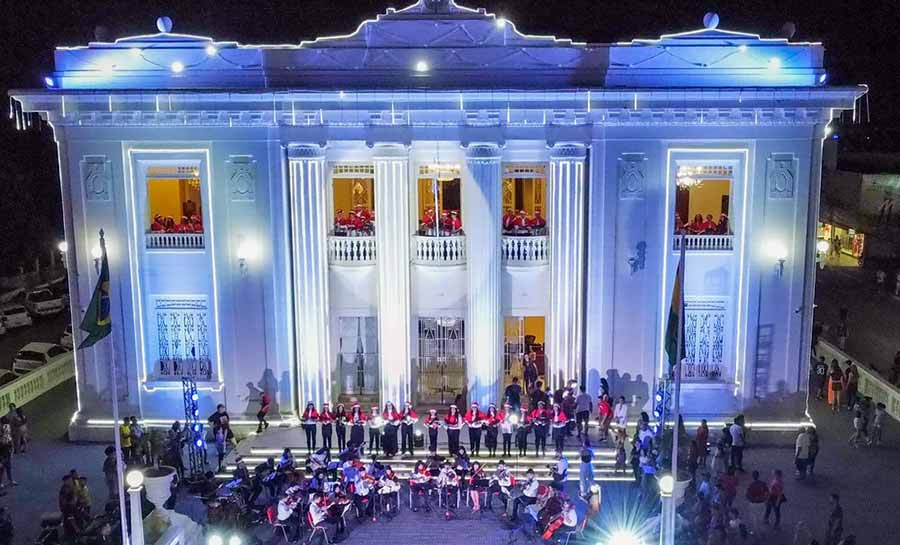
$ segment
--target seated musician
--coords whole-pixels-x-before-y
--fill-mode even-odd
[[[227,485],[241,495],[245,502],[248,502],[252,489],[252,482],[249,470],[245,462],[241,456],[236,457],[236,467],[232,473],[233,481]]]
[[[561,453],[557,453],[557,460],[555,464],[548,466],[551,470],[551,474],[554,487],[561,491],[567,478],[569,465],[568,459]]]
[[[428,493],[434,486],[431,475],[427,467],[423,461],[419,460],[416,463],[409,479],[409,485],[414,498],[420,498],[426,512],[430,512],[431,508],[428,499]],[[413,501],[413,511],[417,512],[419,508],[415,499]]]
[[[352,492],[353,500],[357,510],[358,517],[361,518],[362,513],[371,518],[374,512],[374,498],[372,493],[375,481],[368,473],[364,466],[358,468],[355,480],[351,484],[350,488]]]
[[[573,503],[566,498],[559,513],[549,521],[543,532],[542,538],[548,541],[552,538],[555,532],[562,527],[573,529],[577,525],[578,519],[577,512]]]
[[[505,463],[502,459],[498,461],[497,467],[493,476],[490,480],[488,491],[488,495],[486,498],[486,507],[488,511],[492,511],[493,498],[496,496],[500,499],[503,505],[503,510],[505,514],[511,489],[515,484],[515,480]]]
[[[288,541],[294,541],[299,540],[302,530],[302,521],[301,517],[302,509],[302,499],[301,492],[298,487],[292,487],[287,489],[284,496],[279,499],[277,506],[277,520],[287,527]]]
[[[328,506],[324,492],[316,492],[311,499],[308,508],[307,516],[309,525],[312,528],[319,526],[327,520],[328,514]]]
[[[485,491],[488,487],[490,482],[486,477],[484,470],[480,462],[473,462],[471,468],[471,473],[468,480],[470,499],[472,503],[473,511],[477,512],[481,510],[481,493]]]
[[[444,461],[439,473],[438,478],[437,485],[441,495],[447,498],[447,506],[450,507],[450,498],[456,496],[460,485],[460,477],[454,469],[449,461]],[[457,498],[457,504],[454,509],[459,507]]]
[[[549,526],[552,521],[562,513],[563,509],[563,502],[559,492],[555,492],[553,488],[549,488],[550,491],[542,507],[538,513],[538,524],[536,528],[538,532],[543,533]]]
[[[335,523],[337,535],[345,532],[346,527],[343,515],[344,511],[351,502],[350,498],[345,494],[343,488],[338,484],[331,492],[323,496],[324,505],[327,515],[327,521]]]
[[[378,482],[378,493],[380,496],[380,504],[385,515],[392,519],[399,511],[398,493],[401,488],[399,480],[390,466],[386,466],[385,470]]]
[[[539,486],[539,482],[535,477],[534,469],[530,468],[526,472],[526,478],[522,490],[522,494],[515,499],[513,507],[512,520],[517,520],[520,508],[525,508],[536,503],[538,498]]]
[[[258,465],[254,470],[254,475],[252,487],[252,492],[249,501],[249,505],[254,505],[264,486],[268,492],[270,500],[276,498],[277,482],[276,484],[277,473],[275,463],[273,458],[269,457],[264,463]]]

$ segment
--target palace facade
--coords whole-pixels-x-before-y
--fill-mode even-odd
[[[204,411],[224,402],[233,416],[253,421],[261,389],[271,393],[283,418],[292,419],[307,402],[348,400],[443,405],[463,392],[471,401],[493,402],[529,358],[552,388],[576,378],[596,393],[602,377],[637,410],[648,409],[666,363],[663,339],[681,243],[686,244],[684,406],[688,415],[730,415],[768,397],[804,389],[810,347],[822,142],[837,111],[851,108],[865,88],[828,86],[822,45],[718,29],[712,13],[701,30],[612,44],[588,44],[520,33],[510,21],[445,0],[424,0],[362,23],[354,33],[295,45],[250,46],[172,32],[172,22],[161,17],[158,33],[57,49],[46,89],[12,92],[25,111],[41,112],[53,126],[59,149],[72,315],[79,322],[96,282],[98,230],[105,230],[111,270],[112,339],[76,354],[79,410],[72,420],[72,439],[93,437],[92,430],[110,424],[110,362],[116,362],[123,412],[161,423],[184,418],[181,376],[196,379]]]

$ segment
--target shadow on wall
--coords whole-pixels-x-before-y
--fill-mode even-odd
[[[761,324],[758,326],[757,343],[757,347],[754,378],[754,397],[757,399],[765,399],[769,394],[769,385],[771,361],[774,337],[774,325],[770,324]],[[786,388],[782,380],[779,389],[783,392]]]
[[[244,415],[256,415],[260,408],[260,400],[263,392],[267,392],[272,400],[272,404],[269,412],[270,416],[279,414],[279,404],[278,400],[282,397],[279,388],[279,383],[271,369],[266,369],[263,374],[260,380],[257,384],[250,382],[246,384],[248,391],[245,400],[247,404],[244,410]]]
[[[278,393],[277,400],[285,401],[288,404],[284,410],[286,414],[290,414],[294,409],[290,405],[292,397],[292,387],[289,372],[285,371],[282,375],[278,390],[273,389],[273,392],[277,391]],[[278,412],[274,412],[273,414],[281,414],[281,410],[279,408]]]
[[[609,384],[610,390],[610,396],[614,399],[620,396],[624,396],[632,412],[644,410],[650,396],[650,389],[651,385],[644,380],[642,374],[637,374],[632,380],[631,373],[625,373],[620,375],[618,369],[608,369],[606,378]]]

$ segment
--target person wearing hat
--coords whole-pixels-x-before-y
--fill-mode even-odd
[[[465,413],[464,420],[469,430],[469,450],[472,456],[479,456],[481,440],[482,430],[484,423],[485,415],[479,410],[479,406],[477,402],[472,402],[470,409]]]
[[[536,455],[546,455],[546,443],[550,416],[549,412],[546,408],[546,403],[542,400],[537,402],[537,407],[532,411],[531,416],[534,427],[536,452],[535,450]]]
[[[450,214],[450,230],[453,235],[460,234],[462,230],[462,221],[457,210],[453,210]]]
[[[498,412],[495,404],[491,403],[484,418],[484,433],[485,445],[488,451],[488,456],[493,458],[496,454],[498,434],[499,434],[500,415]]]
[[[540,209],[535,209],[533,218],[530,223],[534,235],[543,235],[546,228],[546,220],[542,216]]]
[[[462,418],[456,405],[450,405],[448,414],[444,418],[444,423],[447,430],[449,455],[454,456],[459,452],[459,437],[463,422]]]
[[[516,438],[516,444],[519,456],[526,456],[528,448],[528,438],[533,428],[533,421],[529,411],[526,410],[521,413],[521,420],[515,430]]]
[[[563,452],[564,441],[566,436],[566,431],[569,421],[567,416],[562,410],[560,404],[554,403],[552,411],[550,415],[550,421],[552,429],[552,436],[556,454],[559,455]]]
[[[498,429],[503,439],[502,456],[511,457],[512,436],[515,430],[515,426],[510,417],[515,413],[513,413],[511,404],[507,402],[504,406],[504,412],[499,414],[497,417],[497,423]]]
[[[513,230],[513,223],[516,217],[514,211],[507,207],[504,211],[502,218],[502,229],[504,234],[510,234]]]
[[[401,422],[401,455],[407,452],[414,457],[414,447],[413,440],[415,423],[418,422],[418,417],[410,401],[406,401],[404,408],[400,414]]]
[[[346,448],[346,436],[347,414],[343,403],[338,403],[335,408],[332,414],[333,414],[337,439],[337,448],[338,452],[343,452]]]
[[[330,452],[332,445],[332,429],[334,420],[334,416],[330,408],[330,404],[328,402],[324,402],[318,418],[320,425],[321,423],[322,446]]]
[[[384,407],[384,411],[382,415],[385,424],[384,428],[383,447],[385,455],[389,457],[396,456],[398,449],[398,429],[401,424],[401,417],[399,413],[392,402],[388,401]]]
[[[319,416],[317,411],[316,411],[314,403],[309,402],[301,416],[302,427],[305,433],[308,453],[311,454],[316,450],[316,438],[317,424]]]
[[[366,415],[361,410],[359,403],[354,403],[351,408],[350,414],[348,420],[351,427],[350,434],[350,439],[348,447],[353,449],[358,448],[364,443],[366,420]]]
[[[438,431],[441,425],[441,422],[436,409],[429,409],[429,413],[424,419],[423,423],[428,432],[429,447],[429,451],[432,457],[436,456],[437,452]]]

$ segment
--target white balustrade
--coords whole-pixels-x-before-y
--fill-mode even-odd
[[[330,264],[353,265],[370,265],[375,263],[376,257],[376,240],[374,236],[329,236],[328,257]]]
[[[502,239],[502,252],[503,260],[510,264],[523,265],[532,264],[539,265],[549,263],[549,236],[504,236]]]
[[[204,249],[204,233],[169,233],[151,232],[145,234],[146,246],[149,249]]]
[[[412,258],[414,263],[429,265],[455,265],[464,264],[466,260],[466,241],[464,236],[429,237],[415,235],[412,242]]]
[[[729,251],[733,250],[733,235],[686,235],[684,238],[686,251]],[[680,251],[681,247],[682,236],[677,234],[673,236],[673,251]]]

